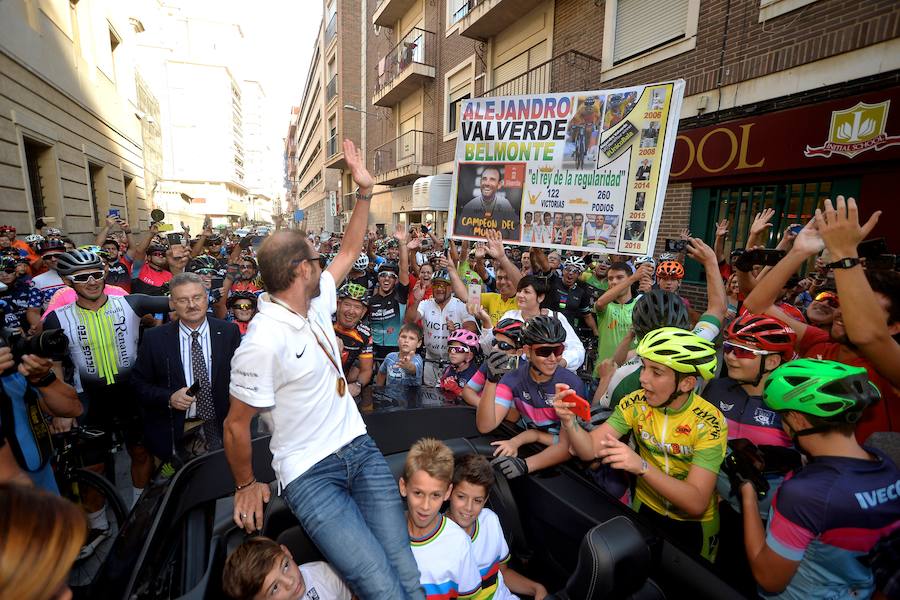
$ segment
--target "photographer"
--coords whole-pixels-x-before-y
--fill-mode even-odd
[[[0,482],[15,480],[21,483],[32,482],[39,487],[59,493],[49,462],[52,447],[49,434],[67,430],[71,427],[71,419],[82,414],[82,406],[74,388],[63,382],[61,371],[54,367],[50,357],[31,353],[36,351],[45,354],[40,342],[54,336],[54,332],[49,331],[29,340],[0,338],[0,404]],[[54,416],[49,428],[44,420],[44,414]],[[30,352],[18,356],[23,351]]]

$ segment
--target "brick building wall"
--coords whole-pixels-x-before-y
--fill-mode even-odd
[[[336,107],[341,138],[348,138],[359,141],[361,132],[361,116],[359,112],[343,110],[344,104],[351,104],[358,107],[364,106],[365,102],[360,84],[362,64],[361,49],[361,28],[363,16],[360,11],[358,0],[341,0],[338,12],[337,35],[338,90]]]
[[[701,0],[696,49],[600,84],[600,72],[596,73],[598,87],[625,86],[682,77],[686,82],[685,96],[758,77],[847,52],[900,36],[900,4],[892,0],[871,0],[847,3],[840,0],[820,0],[781,16],[759,23],[760,5],[759,0]],[[605,3],[592,0],[557,0],[555,6],[554,55],[573,49],[598,57],[602,55]]]

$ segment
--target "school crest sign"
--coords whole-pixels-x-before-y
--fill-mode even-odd
[[[807,157],[818,157],[829,158],[835,153],[851,158],[872,149],[878,151],[896,145],[900,145],[900,136],[890,136],[885,131],[890,104],[890,99],[876,104],[861,102],[850,108],[832,112],[828,139],[822,146],[814,147],[807,145],[803,155]]]

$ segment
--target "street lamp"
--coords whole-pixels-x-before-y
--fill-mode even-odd
[[[360,108],[354,105],[348,103],[343,105],[344,109],[369,115],[373,116],[377,119],[380,120],[382,117],[380,113],[376,113],[367,111]]]

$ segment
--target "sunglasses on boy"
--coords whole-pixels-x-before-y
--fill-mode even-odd
[[[749,359],[758,356],[765,356],[771,353],[766,351],[748,348],[725,341],[723,345],[723,352],[726,354],[733,354],[736,358],[743,359]]]
[[[542,357],[548,357],[554,355],[558,357],[561,356],[564,350],[564,346],[560,343],[559,345],[543,346],[532,349],[536,355]]]
[[[466,353],[470,352],[470,348],[463,346],[449,346],[448,351],[455,354]]]

